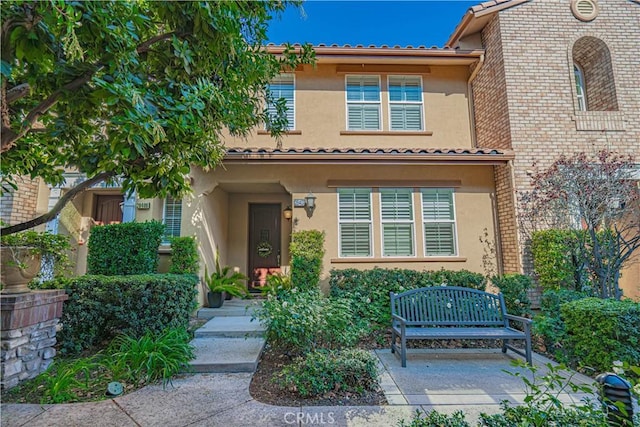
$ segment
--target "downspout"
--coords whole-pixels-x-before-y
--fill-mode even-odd
[[[485,59],[484,54],[481,54],[478,63],[472,72],[468,80],[467,86],[468,96],[468,105],[470,116],[470,132],[472,143],[472,147],[477,147],[477,141],[475,127],[475,116],[473,95],[472,88],[472,84],[475,78],[482,67],[484,63]]]

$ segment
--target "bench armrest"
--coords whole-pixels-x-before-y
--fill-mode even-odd
[[[531,324],[532,322],[532,320],[524,317],[507,314],[505,316],[506,319],[520,322],[526,325],[527,324]]]
[[[392,319],[394,322],[394,324],[396,320],[398,322],[402,325],[406,325],[407,321],[408,320],[396,314],[392,314]]]

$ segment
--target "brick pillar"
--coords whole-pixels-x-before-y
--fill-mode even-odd
[[[56,353],[54,346],[56,342],[56,329],[62,313],[63,303],[68,297],[63,290],[49,290],[45,291],[36,291],[20,294],[0,294],[0,311],[1,328],[0,337],[2,341],[0,345],[0,371],[1,375],[0,388],[4,390],[14,387],[23,381],[34,377],[45,370],[51,364]]]

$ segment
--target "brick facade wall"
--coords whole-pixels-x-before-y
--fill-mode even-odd
[[[541,168],[547,167],[562,154],[581,152],[594,153],[604,148],[638,156],[640,152],[640,99],[638,92],[640,82],[640,5],[627,0],[599,0],[599,16],[591,22],[583,22],[574,17],[570,9],[570,0],[535,0],[499,12],[485,28],[482,34],[486,57],[485,66],[473,83],[478,145],[484,147],[512,148],[516,155],[513,165],[513,180],[516,191],[528,190],[530,182],[527,172],[535,162]],[[608,94],[614,94],[617,99],[605,98],[602,104],[592,104],[591,108],[616,111],[577,111],[573,70],[574,44],[580,52],[586,45],[598,50],[594,55],[603,55],[602,46],[608,48],[611,61],[610,66],[614,79],[601,85]],[[504,251],[505,271],[509,260],[508,236],[513,235],[509,228],[511,222],[506,209],[500,207],[499,212]],[[496,178],[498,189],[498,202],[509,203],[506,171],[496,168]],[[530,257],[522,260],[525,271],[531,271]],[[587,79],[602,79],[602,76],[587,76]],[[503,135],[506,127],[510,135]]]
[[[36,215],[37,204],[38,200],[39,180],[33,180],[26,178],[17,178],[18,190],[10,194],[4,195],[0,198],[0,218],[7,224],[12,225],[33,219]]]

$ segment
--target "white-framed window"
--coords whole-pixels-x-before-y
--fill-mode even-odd
[[[346,82],[347,122],[347,130],[382,130],[381,112],[380,77],[371,75],[346,75]]]
[[[414,222],[413,205],[413,188],[380,188],[380,195],[381,222],[382,240],[382,255],[385,257],[404,257],[415,256]]]
[[[420,76],[402,76],[390,75],[388,79],[389,110],[390,130],[395,131],[422,131],[424,127],[423,124],[423,111],[422,80]]]
[[[179,237],[181,229],[182,205],[182,200],[167,196],[164,202],[163,217],[163,224],[165,224],[165,233],[163,237],[163,244],[168,244],[171,237]]]
[[[270,92],[271,100],[268,105],[268,114],[273,120],[277,115],[277,111],[275,103],[281,99],[285,99],[287,126],[282,128],[289,130],[295,130],[295,76],[291,73],[281,74],[273,79],[268,86],[268,91]]]
[[[425,256],[452,256],[457,254],[457,243],[454,197],[454,193],[453,189],[445,188],[421,188]]]
[[[373,255],[372,246],[372,223],[371,192],[371,188],[341,188],[337,190],[338,196],[339,240],[339,257],[370,257]]]
[[[587,106],[586,91],[584,73],[582,69],[578,64],[574,63],[574,74],[576,89],[578,103],[578,107],[580,111],[587,111]]]

